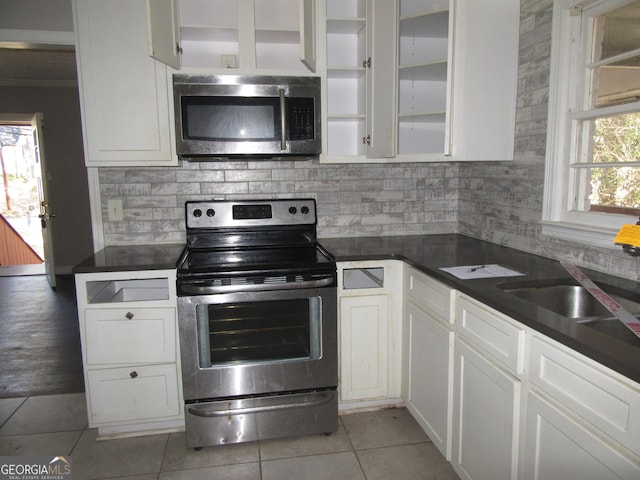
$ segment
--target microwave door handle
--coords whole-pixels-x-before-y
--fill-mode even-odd
[[[285,90],[281,88],[279,90],[280,103],[281,121],[281,151],[286,151],[286,113],[285,109],[286,105],[285,96]]]

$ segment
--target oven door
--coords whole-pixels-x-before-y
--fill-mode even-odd
[[[337,386],[337,322],[336,287],[228,293],[207,295],[183,296],[178,298],[178,312],[184,395],[186,401],[247,396],[328,388]]]

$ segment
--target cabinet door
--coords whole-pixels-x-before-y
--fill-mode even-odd
[[[452,445],[452,463],[458,475],[463,479],[484,480],[517,479],[518,438],[521,386],[520,382],[470,347],[463,341],[456,339],[455,346],[454,391]]]
[[[638,385],[564,346],[535,335],[530,341],[530,351],[529,376],[531,384],[540,389],[605,434],[632,451],[635,455],[640,455],[640,389]]]
[[[395,82],[397,39],[397,2],[385,0],[371,0],[367,12],[367,105],[366,118],[367,140],[367,157],[380,158],[394,157],[396,153],[396,107]]]
[[[178,391],[180,387],[175,363],[166,365],[136,366],[125,368],[94,370],[88,370],[87,375],[88,383],[87,387],[90,403],[90,418],[93,425],[122,422],[141,421],[181,415],[181,408]]]
[[[343,297],[340,301],[340,396],[341,400],[352,400],[382,398],[387,397],[388,389],[389,340],[388,334],[389,318],[388,295]]]
[[[300,35],[300,54],[302,63],[312,72],[316,72],[316,41],[315,37],[316,27],[316,4],[315,0],[300,0],[300,26],[301,30]]]
[[[145,0],[75,0],[75,6],[78,64],[86,160],[87,166],[119,166],[176,164],[178,159],[172,156],[169,101],[170,90],[166,66],[153,60],[149,55],[147,32],[147,6]]]
[[[523,478],[529,480],[579,479],[583,480],[634,479],[640,478],[640,459],[634,455],[625,456],[621,448],[611,441],[599,436],[576,419],[534,393],[528,395],[526,434],[523,463]]]
[[[407,408],[427,433],[434,444],[447,459],[451,459],[450,442],[452,387],[454,333],[413,303],[409,302],[407,306],[407,316],[409,332],[409,371],[408,375],[409,387],[407,393]]]
[[[513,160],[519,36],[519,1],[505,0],[475,0],[471,1],[454,2],[455,8],[452,93],[453,97],[452,114],[452,131],[450,140],[452,144],[452,160],[458,161],[471,160],[483,161],[498,160]]]
[[[148,16],[148,29],[150,53],[151,57],[176,69],[180,69],[181,64],[178,9],[177,0],[147,0]]]

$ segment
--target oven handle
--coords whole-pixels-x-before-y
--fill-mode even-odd
[[[230,293],[252,291],[264,291],[302,289],[315,288],[331,285],[334,281],[333,276],[316,280],[309,280],[301,282],[290,282],[279,284],[258,284],[242,285],[202,286],[185,284],[181,285],[181,290],[186,293],[197,294],[205,294]]]
[[[212,410],[202,407],[192,406],[187,409],[189,413],[196,416],[209,418],[216,417],[223,417],[246,414],[252,414],[286,410],[301,408],[316,407],[323,405],[331,401],[332,396],[328,394],[324,394],[321,398],[309,401],[295,402],[294,403],[252,407],[242,408],[233,408],[222,410]]]

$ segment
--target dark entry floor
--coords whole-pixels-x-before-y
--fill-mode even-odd
[[[51,289],[44,275],[0,277],[0,398],[21,397],[84,392],[83,376],[77,308],[75,301],[75,288],[73,275],[56,277],[56,290]]]

